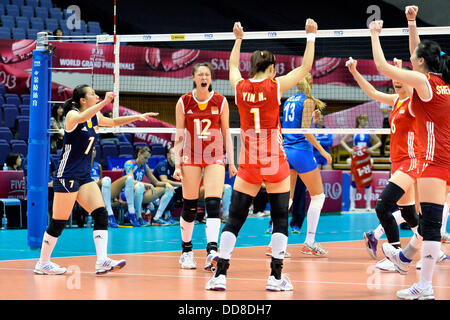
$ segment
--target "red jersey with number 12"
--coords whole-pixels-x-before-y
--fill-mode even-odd
[[[420,98],[415,89],[414,91],[411,104],[412,108],[412,112],[416,117],[418,140],[419,138],[419,154],[418,158],[422,162],[450,169],[450,92],[449,85],[445,83],[440,75],[433,73],[426,74],[431,97],[425,101]]]
[[[186,124],[182,163],[187,164],[208,164],[217,163],[212,159],[221,159],[223,165],[223,139],[221,131],[220,120],[223,107],[226,100],[224,96],[216,92],[212,91],[209,99],[205,101],[198,101],[195,97],[194,90],[180,97]]]
[[[262,80],[244,79],[239,80],[236,84],[235,93],[235,102],[239,109],[241,133],[241,147],[239,163],[241,165],[269,166],[272,161],[286,161],[286,156],[282,144],[282,136],[279,115],[279,109],[281,96],[279,83],[277,79],[269,79],[267,78]]]

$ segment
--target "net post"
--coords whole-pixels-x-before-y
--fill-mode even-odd
[[[49,49],[48,36],[46,32],[39,32],[37,38],[37,45],[33,53],[31,82],[30,117],[28,147],[28,159],[27,164],[28,168],[27,195],[27,212],[28,246],[32,249],[36,249],[41,247],[43,236],[47,225],[48,207],[48,179],[49,175],[50,133],[49,135],[50,122],[51,78],[52,55]]]

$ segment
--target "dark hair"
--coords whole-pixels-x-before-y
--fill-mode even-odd
[[[208,62],[203,62],[199,63],[196,63],[193,67],[192,72],[192,76],[194,76],[196,71],[201,67],[203,66],[208,68],[210,70],[211,74],[211,78],[215,77],[214,76],[214,72],[212,64]],[[208,91],[212,92],[212,84],[210,84],[209,88],[208,86]],[[194,81],[193,83],[193,87],[195,90],[196,86],[196,85]]]
[[[365,119],[364,118],[368,121],[368,115],[366,114],[362,114],[358,115],[355,119],[355,126],[357,129],[360,123],[361,119]]]
[[[254,51],[250,59],[251,64],[250,69],[250,74],[249,72],[250,77],[256,76],[255,75],[259,72],[265,72],[268,67],[273,64],[276,66],[276,59],[275,55],[270,52],[266,50],[263,51],[257,50],[255,51]]]
[[[152,150],[150,146],[141,146],[137,148],[136,147],[134,157],[135,159],[139,156],[137,155],[147,152],[149,152],[151,156],[152,152]]]
[[[51,116],[57,120],[58,120],[58,110],[60,107],[64,107],[62,106],[64,105],[56,104],[52,106],[51,112]],[[63,113],[62,118],[64,115]]]
[[[450,59],[448,54],[442,52],[441,48],[437,42],[430,40],[422,40],[419,44],[416,50],[417,57],[424,59],[429,71],[436,73],[441,73],[444,81],[448,84],[450,81]]]
[[[86,88],[89,88],[90,86],[86,84],[82,84],[84,85],[79,85],[75,87],[73,91],[72,98],[69,99],[65,101],[64,106],[63,104],[64,111],[63,115],[66,116],[68,112],[74,109],[80,109],[80,99],[85,97],[87,92]]]
[[[16,164],[17,159],[20,157],[20,153],[10,152],[7,157],[6,160],[6,165],[9,167],[13,168]]]

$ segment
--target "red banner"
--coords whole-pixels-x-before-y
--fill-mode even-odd
[[[10,198],[25,199],[25,185],[24,172],[20,170],[21,171],[0,171],[0,198]]]
[[[127,46],[123,45],[120,50],[120,75],[178,78],[186,78],[191,76],[191,65],[198,62],[210,62],[214,68],[214,75],[216,79],[228,80],[229,62],[230,51],[222,51],[191,49],[178,49],[147,47]],[[93,67],[96,74],[113,74],[114,62],[113,45],[100,45],[81,43],[52,42],[54,49],[53,68],[69,67],[76,68],[86,68]],[[316,84],[328,84],[348,86],[358,86],[345,67],[346,57],[342,58],[326,57],[316,57],[313,68],[311,72]],[[1,62],[17,69],[27,71],[31,70],[32,51],[36,48],[36,41],[30,40],[18,40],[0,39],[0,46]],[[372,60],[358,60],[358,69],[363,76],[376,87],[392,86],[391,80],[385,77],[378,72]],[[276,54],[278,75],[284,75],[300,65],[302,60],[302,56],[280,55]],[[240,69],[243,77],[247,77],[250,69],[250,53],[241,53]],[[10,83],[4,79],[0,79],[9,88],[14,88],[14,84]],[[89,69],[75,71],[82,73],[92,73]],[[74,70],[67,70],[67,72],[74,72]]]

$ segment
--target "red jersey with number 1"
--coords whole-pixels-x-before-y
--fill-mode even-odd
[[[410,112],[410,98],[408,97],[401,101],[398,97],[395,101],[392,112],[389,117],[389,122],[391,131],[390,154],[391,162],[398,162],[410,159],[417,165],[416,161],[416,152],[418,151],[418,147],[416,129],[416,119]]]
[[[224,164],[224,147],[220,123],[221,114],[226,100],[224,96],[216,92],[212,91],[209,99],[205,101],[199,101],[196,99],[193,90],[181,97],[182,106],[186,124],[185,137],[183,148],[182,164],[188,165]]]
[[[269,79],[267,78],[262,80],[244,79],[239,80],[236,84],[235,93],[235,102],[239,109],[241,133],[241,147],[239,164],[246,166],[252,165],[261,167],[268,166],[274,161],[282,162],[287,160],[282,144],[282,139],[281,126],[279,116],[279,109],[281,96],[279,83],[277,79]]]
[[[431,97],[425,101],[420,98],[415,89],[414,91],[411,104],[412,108],[412,112],[416,119],[419,144],[418,159],[424,164],[431,164],[445,168],[450,169],[450,92],[449,85],[445,83],[440,75],[433,73],[426,74]]]

